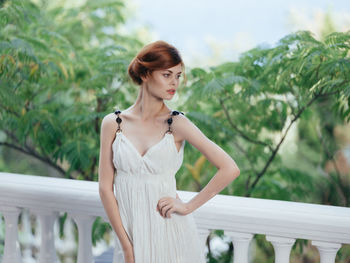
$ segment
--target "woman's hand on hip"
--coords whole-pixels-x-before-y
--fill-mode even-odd
[[[171,218],[171,213],[175,212],[181,215],[187,215],[189,211],[189,210],[186,204],[179,198],[168,197],[164,197],[160,199],[159,200],[156,209],[160,214],[162,216],[167,218]]]

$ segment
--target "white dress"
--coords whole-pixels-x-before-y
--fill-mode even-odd
[[[192,214],[182,215],[173,212],[170,218],[162,217],[156,209],[159,199],[168,196],[176,198],[176,184],[175,175],[182,164],[185,139],[178,152],[172,133],[166,132],[163,138],[157,143],[148,149],[146,153],[142,156],[127,137],[123,134],[122,129],[118,129],[112,146],[113,152],[113,161],[116,171],[114,179],[115,193],[123,226],[133,246],[134,251],[135,263],[205,263],[204,244],[201,244],[194,219]]]

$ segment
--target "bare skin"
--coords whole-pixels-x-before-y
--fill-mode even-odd
[[[175,96],[167,92],[168,88],[177,90],[180,80],[180,76],[182,69],[180,63],[172,68],[154,71],[151,75],[144,78],[136,102],[127,109],[122,111],[120,115],[123,121],[121,126],[123,133],[133,144],[141,156],[145,154],[149,148],[159,142],[168,128],[167,120],[171,110],[165,105],[164,100],[168,100]],[[181,201],[180,197],[164,197],[159,200],[156,209],[163,217],[170,218],[172,213],[177,213],[181,215],[186,215],[192,212],[209,200],[221,191],[237,177],[239,176],[240,171],[234,160],[220,147],[204,135],[195,124],[190,121],[185,115],[179,114],[173,120],[171,127],[174,136],[176,147],[179,150],[184,139],[199,150],[218,170],[214,177],[209,182],[206,187],[187,203]],[[115,133],[117,126],[114,113],[110,113],[103,118],[101,127],[100,150],[99,173],[99,190],[102,201],[111,224],[121,243],[126,261],[128,263],[134,262],[132,244],[125,231],[122,224],[117,203],[113,191],[114,167],[112,159],[112,143],[115,138]]]

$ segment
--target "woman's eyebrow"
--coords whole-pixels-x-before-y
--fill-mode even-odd
[[[170,70],[165,70],[171,72],[172,73],[174,73]],[[183,73],[181,71],[177,73]]]

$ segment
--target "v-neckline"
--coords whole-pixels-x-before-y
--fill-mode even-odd
[[[143,159],[148,155],[150,151],[166,139],[169,135],[173,137],[173,134],[171,133],[166,132],[164,136],[163,136],[161,140],[154,144],[146,150],[146,151],[142,156],[140,153],[136,148],[132,142],[127,138],[122,131],[120,131],[116,133],[119,134],[125,139],[125,140],[137,154],[141,159]],[[173,144],[175,147],[177,153],[180,153],[181,149],[181,147],[179,151],[178,151],[176,146],[175,143],[174,141]]]

